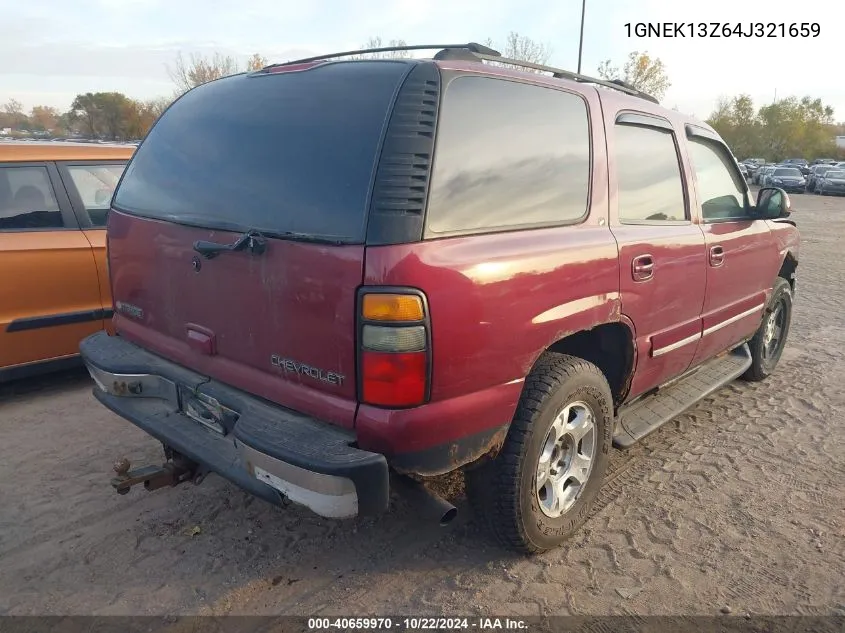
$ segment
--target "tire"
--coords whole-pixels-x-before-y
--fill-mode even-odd
[[[742,377],[745,380],[754,382],[764,380],[773,372],[781,356],[786,343],[791,323],[793,300],[792,288],[786,279],[778,277],[769,302],[764,312],[762,323],[749,343],[753,363]],[[769,327],[776,327],[773,331],[773,338],[768,339]]]
[[[539,553],[554,548],[579,529],[588,517],[603,480],[612,443],[614,415],[611,390],[602,372],[593,364],[572,356],[547,353],[538,362],[528,377],[502,449],[495,458],[466,472],[467,494],[474,509],[500,543],[507,547],[525,553]],[[546,484],[538,488],[538,478],[546,475]],[[592,430],[585,430],[590,413],[592,418]],[[582,460],[588,454],[592,456],[588,463]],[[573,432],[565,432],[575,425]]]

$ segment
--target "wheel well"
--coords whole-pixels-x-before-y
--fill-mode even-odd
[[[596,365],[603,373],[608,382],[614,397],[615,404],[619,404],[629,390],[634,358],[634,343],[632,335],[628,327],[621,323],[601,324],[593,329],[575,333],[561,339],[548,348],[548,351],[565,354],[581,358]]]
[[[787,253],[783,263],[778,274],[778,276],[788,281],[794,292],[795,289],[795,280],[794,276],[797,266],[797,261],[791,253]]]

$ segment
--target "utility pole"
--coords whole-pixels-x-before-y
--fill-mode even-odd
[[[584,24],[585,8],[586,0],[582,0],[581,22],[580,27],[579,50],[578,54],[578,58],[577,73],[581,74],[582,56],[583,42],[584,28]]]

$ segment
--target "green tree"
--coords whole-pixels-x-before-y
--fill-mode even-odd
[[[121,140],[127,138],[131,121],[134,115],[134,102],[123,94],[118,92],[99,92],[93,93],[78,94],[72,103],[68,118],[73,122],[80,123],[83,133],[91,138],[103,137],[113,140]]]
[[[611,60],[602,61],[597,70],[599,77],[609,80],[615,80],[620,79],[636,89],[653,96],[659,100],[663,98],[671,85],[665,65],[659,58],[653,57],[647,52],[634,51],[629,54],[628,58],[621,71],[617,66],[613,66]]]
[[[133,106],[133,102],[120,92],[109,92],[107,93],[96,93],[96,96],[102,119],[102,133],[108,138],[112,140],[118,140],[127,138],[128,115],[132,110]]]
[[[82,132],[90,138],[96,138],[99,129],[102,123],[102,115],[96,94],[90,93],[78,94],[72,103],[68,116],[69,120],[73,123],[81,124]]]
[[[729,99],[721,99],[707,121],[718,132],[739,157],[761,157],[770,160],[782,160],[789,157],[802,157],[808,159],[837,155],[834,141],[835,133],[832,108],[823,104],[821,99],[789,97],[762,107],[755,112],[753,101],[747,94]]]

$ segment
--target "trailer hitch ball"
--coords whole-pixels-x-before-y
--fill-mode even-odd
[[[119,476],[125,476],[128,472],[131,466],[130,462],[127,458],[123,457],[118,460],[114,463],[113,468],[114,472]]]

